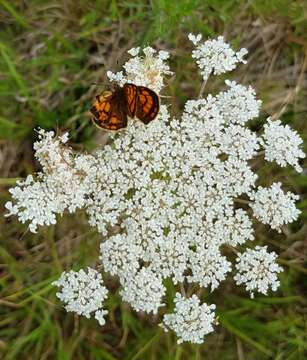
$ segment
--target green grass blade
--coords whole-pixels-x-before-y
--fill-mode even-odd
[[[271,351],[258,342],[249,337],[246,333],[243,333],[240,329],[236,327],[228,321],[225,317],[221,315],[219,319],[221,324],[230,332],[237,336],[250,345],[254,347],[264,354],[268,356],[272,356],[273,354]]]
[[[28,23],[15,9],[12,5],[12,4],[4,0],[1,0],[0,2],[0,6],[1,5],[8,11],[18,24],[27,29],[31,29],[31,27]]]

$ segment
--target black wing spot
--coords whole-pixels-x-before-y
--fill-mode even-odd
[[[97,119],[99,117],[99,113],[96,108],[97,107],[92,106],[90,109],[90,111]]]

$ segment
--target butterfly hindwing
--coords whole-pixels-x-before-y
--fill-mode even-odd
[[[157,115],[159,111],[159,99],[156,93],[147,87],[139,86],[137,88],[136,112],[135,116],[145,124],[147,124],[154,119]]]
[[[124,92],[125,94],[127,105],[127,111],[128,115],[130,118],[134,118],[136,111],[137,97],[138,87],[135,85],[130,83],[126,83],[123,87]]]

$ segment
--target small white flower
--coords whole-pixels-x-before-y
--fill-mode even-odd
[[[278,256],[273,252],[267,252],[267,246],[256,246],[255,250],[249,249],[237,257],[237,262],[236,267],[237,273],[234,277],[234,279],[238,285],[243,284],[245,285],[247,291],[249,291],[252,298],[254,297],[254,292],[257,291],[265,295],[266,295],[270,287],[274,291],[276,291],[280,284],[277,278],[277,274],[283,270],[275,261]]]
[[[195,35],[191,33],[189,33],[188,36],[189,40],[196,46],[201,40],[202,39],[202,35],[201,34]]]
[[[59,138],[60,142],[64,144],[68,142],[69,138],[69,133],[67,132],[65,133],[61,136],[59,136]]]
[[[300,211],[295,206],[295,201],[299,199],[299,196],[290,192],[284,193],[281,188],[281,183],[273,183],[270,188],[264,188],[259,186],[256,192],[255,192],[250,196],[253,201],[250,205],[253,210],[255,217],[264,224],[269,224],[273,230],[274,229],[280,232],[280,227],[285,224],[295,221],[300,213]]]
[[[138,55],[140,51],[140,47],[135,47],[137,48],[132,48],[126,52],[132,56],[136,56]]]
[[[196,295],[192,295],[192,297],[188,298],[183,297],[180,293],[176,293],[175,298],[175,306],[174,313],[164,315],[163,322],[161,325],[165,330],[171,329],[177,334],[178,338],[177,343],[179,344],[185,341],[188,341],[192,343],[203,343],[204,340],[204,336],[213,331],[213,326],[215,318],[215,304],[209,305],[205,303],[200,305],[200,300]]]
[[[264,125],[264,132],[262,137],[261,142],[265,150],[265,159],[268,161],[276,161],[281,167],[285,167],[288,164],[293,165],[297,172],[301,172],[302,170],[298,163],[299,159],[305,157],[304,153],[300,147],[302,145],[303,141],[296,131],[292,130],[288,125],[282,126],[280,120],[272,121],[269,117],[268,123]]]
[[[166,60],[168,59],[170,55],[168,54],[170,53],[164,50],[160,50],[158,54],[159,58],[162,60]]]
[[[123,86],[125,83],[126,82],[122,71],[116,72],[118,73],[114,73],[111,71],[106,71],[108,72],[106,74],[111,83],[112,82],[116,82],[118,85]]]
[[[105,323],[103,316],[108,313],[107,311],[102,309],[104,301],[107,297],[108,291],[103,284],[102,275],[95,270],[89,267],[88,266],[87,272],[82,269],[80,271],[76,272],[72,270],[68,272],[63,272],[58,280],[51,283],[54,285],[62,288],[61,291],[56,294],[59,299],[65,303],[65,309],[69,312],[75,312],[80,315],[83,315],[88,318],[95,312],[95,316],[101,325]]]
[[[104,316],[109,312],[106,310],[100,309],[102,310],[97,310],[94,315],[95,319],[98,321],[101,326],[105,325],[106,322]]]

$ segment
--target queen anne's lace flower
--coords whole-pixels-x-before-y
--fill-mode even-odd
[[[305,157],[304,152],[299,148],[303,142],[299,135],[287,125],[283,126],[280,120],[273,121],[270,119],[268,119],[268,123],[264,125],[264,132],[261,141],[263,146],[265,150],[265,159],[269,161],[276,161],[281,167],[285,167],[288,164],[292,165],[297,171],[301,172],[302,170],[298,163],[299,159]]]
[[[275,229],[296,219],[299,213],[294,203],[297,198],[293,193],[283,193],[278,182],[268,189],[256,186],[257,175],[251,167],[250,162],[257,154],[260,145],[268,147],[266,128],[262,140],[245,126],[248,121],[258,116],[261,103],[256,97],[255,90],[226,80],[227,89],[213,96],[209,94],[204,98],[187,101],[182,116],[171,119],[162,97],[158,117],[146,126],[139,121],[130,119],[128,127],[119,134],[110,134],[110,143],[90,155],[74,153],[66,144],[68,136],[55,137],[53,132],[39,131],[39,139],[34,145],[36,156],[42,167],[35,179],[31,176],[10,190],[13,200],[6,205],[10,215],[17,215],[20,221],[29,223],[30,231],[36,231],[38,225],[55,224],[57,215],[83,208],[87,214],[89,223],[103,235],[99,256],[105,272],[118,277],[121,285],[120,294],[135,310],[156,313],[163,304],[165,292],[164,282],[166,278],[174,283],[189,282],[197,283],[201,287],[217,288],[231,269],[230,262],[221,253],[221,245],[236,246],[254,239],[252,223],[248,211],[237,207],[242,203],[249,203],[257,219]],[[167,64],[168,52],[162,51],[158,52],[149,47],[142,50],[135,48],[130,51],[131,58],[124,66],[124,72],[108,73],[109,79],[121,85],[127,82],[150,87],[159,94],[162,88],[164,75],[171,74]],[[203,336],[212,330],[213,306],[200,305],[197,297],[186,299],[177,294],[175,314],[165,316],[165,324],[176,331],[182,341],[202,342]],[[242,62],[243,50],[236,54],[221,38],[201,43],[201,36],[189,37],[197,47],[193,53],[206,79],[211,72],[218,74],[234,68],[238,62]],[[83,300],[78,302],[78,295],[68,289],[75,287],[79,291],[79,277],[73,273],[64,274],[58,284],[63,286],[62,298],[68,310],[86,314],[94,312],[97,320],[103,325],[105,312],[101,302],[95,303],[82,292]],[[285,161],[295,166],[294,158],[303,157],[297,153],[300,141],[297,135],[291,136],[287,130],[284,138],[289,155]],[[269,271],[264,272],[259,267],[254,269],[254,276],[265,284],[273,284]],[[96,280],[97,274],[90,271],[84,275],[83,288],[90,283],[90,275]],[[105,298],[106,289],[95,280],[96,290],[102,294],[99,299]]]
[[[267,251],[267,246],[262,247],[260,246],[256,246],[255,250],[249,249],[237,257],[237,263],[236,265],[237,273],[234,277],[234,279],[238,285],[245,284],[246,290],[250,292],[252,299],[254,296],[254,290],[266,295],[270,287],[275,292],[280,284],[277,278],[277,274],[283,270],[275,261],[277,257],[276,253]]]
[[[254,238],[253,232],[252,223],[249,217],[245,211],[241,209],[237,209],[234,211],[230,211],[230,213],[226,213],[225,216],[217,220],[214,225],[215,232],[214,239],[220,239],[219,243],[223,243],[235,246],[239,244],[244,244],[248,240],[253,240]]]
[[[220,36],[216,39],[211,39],[204,42],[200,43],[201,38],[190,34],[189,38],[193,43],[197,47],[193,50],[192,55],[201,70],[201,73],[205,81],[208,79],[211,73],[218,75],[232,70],[236,68],[236,64],[239,62],[245,63],[246,61],[242,58],[247,54],[247,50],[243,47],[239,52],[235,52],[228,44],[224,42],[224,38]]]
[[[142,257],[142,250],[141,246],[134,242],[134,239],[130,237],[123,234],[118,234],[101,243],[100,250],[101,256],[98,258],[102,261],[105,271],[109,272],[112,275],[116,275],[122,277],[131,274],[135,274],[139,267],[139,261]]]
[[[270,188],[264,188],[259,186],[256,192],[251,195],[251,199],[255,201],[250,205],[253,210],[254,214],[258,220],[265,224],[269,224],[273,229],[280,231],[280,227],[283,225],[293,221],[297,218],[300,212],[295,206],[295,201],[299,199],[299,196],[294,194],[290,192],[284,193],[281,188],[281,183],[273,183]]]
[[[123,283],[123,289],[119,292],[125,302],[126,301],[137,311],[141,310],[149,313],[152,312],[155,314],[157,313],[159,307],[163,306],[162,299],[165,294],[166,290],[162,282],[162,277],[151,270],[147,268],[142,268],[138,273],[134,274],[132,273],[127,275]]]
[[[219,134],[222,138],[218,141],[221,143],[221,148],[222,152],[229,156],[237,158],[244,160],[248,160],[254,157],[258,148],[259,150],[258,140],[255,134],[250,131],[250,130],[238,125],[231,125],[226,129],[228,130]]]
[[[66,210],[72,213],[77,209],[83,207],[89,192],[90,179],[87,175],[95,172],[94,157],[90,155],[81,155],[75,156],[72,150],[64,145],[67,141],[67,134],[60,137],[54,137],[53,131],[47,132],[41,129],[39,132],[39,140],[34,144],[35,156],[42,166],[42,172],[38,173],[36,182],[30,174],[25,181],[19,181],[17,186],[9,190],[13,198],[18,200],[14,205],[9,201],[6,206],[10,213],[6,215],[16,214],[21,222],[30,221],[30,230],[35,233],[38,225],[48,225],[56,223],[56,214],[62,214]]]
[[[233,81],[226,80],[225,83],[229,88],[226,92],[221,92],[217,95],[216,100],[217,104],[216,105],[220,110],[225,124],[229,124],[232,123],[240,125],[244,125],[248,121],[258,116],[261,104],[261,100],[257,100],[255,90],[251,86],[247,87],[240,85]]]
[[[165,278],[171,277],[174,283],[175,284],[184,280],[184,273],[189,265],[187,264],[188,258],[188,252],[189,246],[188,242],[174,238],[168,236],[167,238],[161,237],[160,241],[157,239],[156,243],[149,246],[145,249],[143,259],[150,262],[150,268],[164,279]]]
[[[164,315],[163,322],[161,325],[165,330],[171,329],[177,334],[178,338],[177,343],[179,344],[185,341],[188,341],[194,343],[202,343],[204,336],[213,331],[213,326],[215,318],[215,305],[208,305],[204,303],[200,305],[200,299],[195,295],[189,298],[183,297],[180,293],[176,293],[175,298],[175,306],[174,313]]]
[[[75,312],[80,315],[85,315],[88,319],[92,313],[102,326],[105,322],[103,316],[109,312],[102,309],[105,298],[106,299],[108,291],[103,284],[102,275],[97,271],[88,267],[87,272],[82,269],[77,272],[73,271],[63,272],[60,278],[52,284],[58,287],[62,287],[61,291],[56,294],[59,299],[66,304],[65,309],[69,312]]]
[[[126,83],[132,82],[134,84],[138,86],[146,86],[158,93],[160,92],[163,86],[163,76],[172,74],[168,65],[165,61],[169,56],[168,52],[162,50],[158,52],[150,47],[143,48],[143,57],[139,56],[140,48],[132,48],[128,53],[133,57],[123,65],[126,73],[124,76],[122,72],[114,73],[108,70],[107,75],[110,81],[114,81],[122,86]]]
[[[226,274],[231,270],[231,264],[225,257],[221,255],[218,249],[212,246],[208,248],[202,246],[198,246],[195,251],[190,250],[189,255],[189,261],[192,275],[187,277],[188,282],[197,282],[200,286],[205,287],[211,286],[211,291],[218,287],[221,281],[222,281],[226,278]]]

